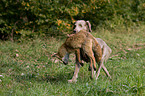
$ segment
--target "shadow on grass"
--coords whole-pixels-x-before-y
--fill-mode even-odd
[[[59,82],[63,83],[67,83],[67,80],[71,79],[71,76],[73,76],[73,72],[69,72],[71,73],[57,73],[53,75],[52,74],[50,75],[47,73],[45,73],[41,75],[35,74],[37,73],[29,74],[23,74],[14,76],[13,79],[14,77],[16,81],[19,82],[24,82],[25,80],[25,82],[29,81],[44,82],[56,83]]]
[[[45,81],[53,83],[57,82],[66,83],[68,79],[69,80],[71,77],[72,76],[74,75],[70,73],[59,73],[52,76],[50,75],[46,75],[45,77],[41,78]]]

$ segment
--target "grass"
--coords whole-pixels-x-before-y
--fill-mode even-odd
[[[52,38],[52,37],[40,39],[40,38],[25,40],[21,40],[20,42],[0,41],[0,96],[42,96],[119,96],[123,96],[125,95],[130,96],[134,95],[141,96],[145,96],[145,51],[144,47],[145,41],[145,35],[144,31],[145,29],[144,25],[139,27],[130,28],[127,30],[123,30],[125,29],[112,31],[105,29],[99,29],[91,33],[96,37],[102,38],[111,48],[113,52],[111,57],[105,65],[110,73],[113,79],[112,81],[107,78],[102,70],[101,71],[99,78],[96,82],[90,79],[90,72],[88,72],[88,65],[90,64],[85,64],[80,70],[78,79],[77,83],[72,84],[67,82],[67,80],[71,79],[73,75],[74,69],[74,58],[72,54],[71,57],[70,62],[67,66],[56,60],[53,61],[50,55],[55,52],[57,52],[57,50],[64,41],[66,39],[58,38]]]

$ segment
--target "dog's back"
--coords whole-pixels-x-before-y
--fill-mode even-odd
[[[109,57],[112,52],[111,48],[101,39],[100,38],[96,38],[96,39],[98,42],[102,50],[102,55],[103,53],[102,58],[105,62],[107,61]]]

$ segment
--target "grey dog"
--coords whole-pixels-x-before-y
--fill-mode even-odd
[[[100,38],[96,38],[96,40],[99,44],[101,46],[102,52],[102,57],[101,61],[98,65],[98,69],[96,79],[97,79],[100,73],[101,68],[103,68],[104,71],[111,80],[111,77],[108,71],[104,65],[104,61],[105,63],[108,59],[112,51],[110,47],[101,39]],[[91,25],[89,21],[79,20],[75,22],[74,27],[74,32],[73,32],[74,34],[79,32],[81,30],[85,30],[89,32],[93,31],[91,29]],[[73,76],[71,80],[68,80],[68,82],[76,82],[77,80],[79,70],[81,65],[78,61],[76,57],[76,62],[74,75]],[[64,63],[67,64],[69,59],[69,54],[67,53],[64,58]],[[81,55],[81,59],[87,62],[89,62],[89,58],[88,60],[87,56],[85,56]],[[96,74],[96,71],[94,71],[94,74]]]

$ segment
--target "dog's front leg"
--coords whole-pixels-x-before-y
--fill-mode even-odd
[[[71,80],[68,80],[69,83],[77,82],[78,74],[80,68],[80,64],[79,64],[78,60],[76,60],[75,69],[75,71],[73,76]]]

